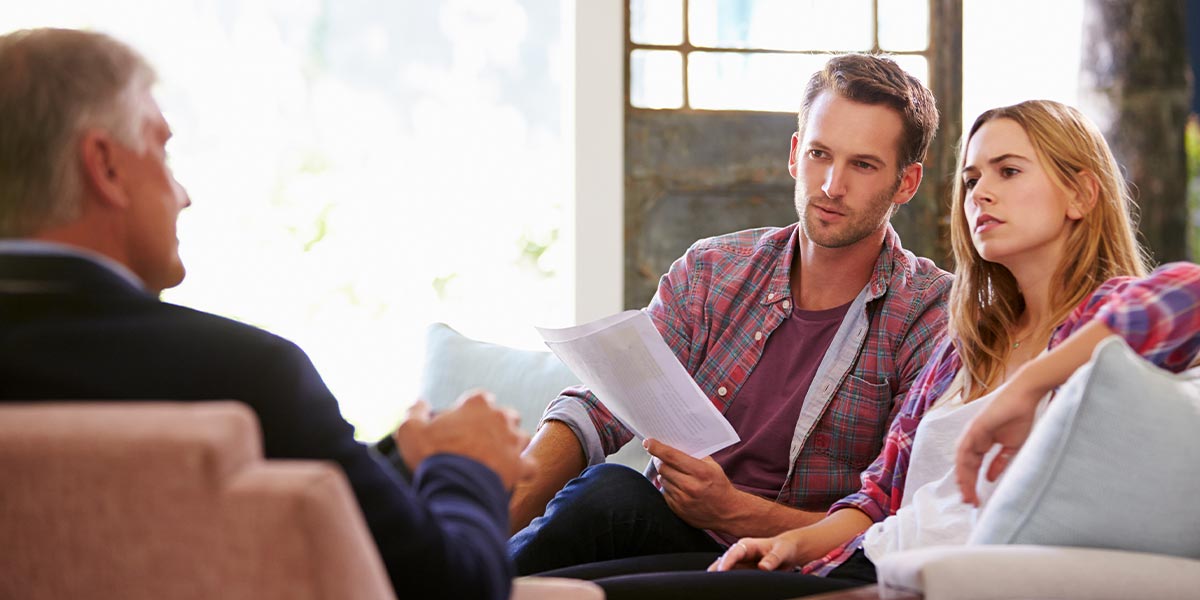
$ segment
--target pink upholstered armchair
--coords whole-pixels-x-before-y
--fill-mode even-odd
[[[250,409],[237,402],[165,403],[47,403],[0,406],[0,598],[213,598],[240,599],[395,598],[386,574],[343,473],[335,465],[312,461],[263,460],[258,424]],[[517,581],[513,598],[604,598],[598,587],[585,582],[527,579]]]

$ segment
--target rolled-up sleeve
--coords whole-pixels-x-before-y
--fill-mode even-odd
[[[560,421],[569,427],[578,439],[583,449],[588,466],[603,463],[606,459],[607,454],[601,441],[599,430],[589,413],[586,402],[581,402],[574,396],[564,394],[555,399],[547,408],[541,421]],[[569,389],[579,390],[586,394],[591,395],[581,386]],[[601,405],[600,410],[604,410]]]
[[[1070,325],[1057,333],[1055,343],[1059,343],[1093,320],[1102,322],[1144,358],[1162,368],[1177,372],[1187,368],[1200,349],[1200,266],[1190,263],[1178,262],[1164,265],[1143,278],[1120,277],[1107,281],[1076,309],[1068,320]]]
[[[1200,346],[1200,266],[1190,263],[1171,263],[1158,268],[1147,278],[1123,282],[1107,296],[1096,311],[1094,319],[1102,321],[1115,333],[1123,337],[1129,346],[1146,359],[1163,368],[1178,372],[1188,367]]]

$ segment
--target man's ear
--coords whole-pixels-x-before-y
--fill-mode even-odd
[[[798,157],[797,153],[799,148],[800,139],[799,132],[794,132],[791,137],[788,164],[788,171],[793,178],[797,178],[798,168]]]
[[[914,196],[923,178],[923,164],[919,162],[914,162],[903,169],[897,189],[891,201],[897,205],[902,205],[910,201]]]
[[[128,206],[128,197],[121,183],[121,171],[117,153],[121,150],[107,132],[93,129],[84,132],[79,141],[79,154],[82,165],[83,184],[97,200],[106,205],[121,207]]]
[[[1081,171],[1078,175],[1079,186],[1069,199],[1066,216],[1072,220],[1080,220],[1094,208],[1099,196],[1099,180],[1089,171]]]

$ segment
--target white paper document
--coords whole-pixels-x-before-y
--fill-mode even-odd
[[[698,459],[739,441],[739,437],[728,422],[699,388],[664,341],[646,313],[638,310],[631,310],[575,327],[559,329],[537,328],[547,346],[562,360],[616,417],[639,437],[656,439]]]

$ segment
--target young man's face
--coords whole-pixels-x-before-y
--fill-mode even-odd
[[[179,213],[191,203],[185,189],[176,181],[168,164],[165,146],[171,135],[170,129],[149,91],[145,90],[138,98],[136,104],[141,122],[138,134],[141,148],[127,148],[119,145],[117,152],[125,170],[130,174],[126,181],[126,191],[130,199],[127,244],[128,265],[143,281],[148,289],[157,292],[179,284],[184,277],[185,271],[178,253],[178,240],[176,236],[176,225]]]
[[[910,200],[920,182],[921,164],[910,165],[902,174],[898,168],[898,150],[903,128],[901,116],[891,107],[856,102],[826,90],[812,104],[803,131],[793,135],[789,171],[796,180],[795,203],[803,235],[810,241],[825,248],[841,248],[853,245],[885,229],[893,208]]]

